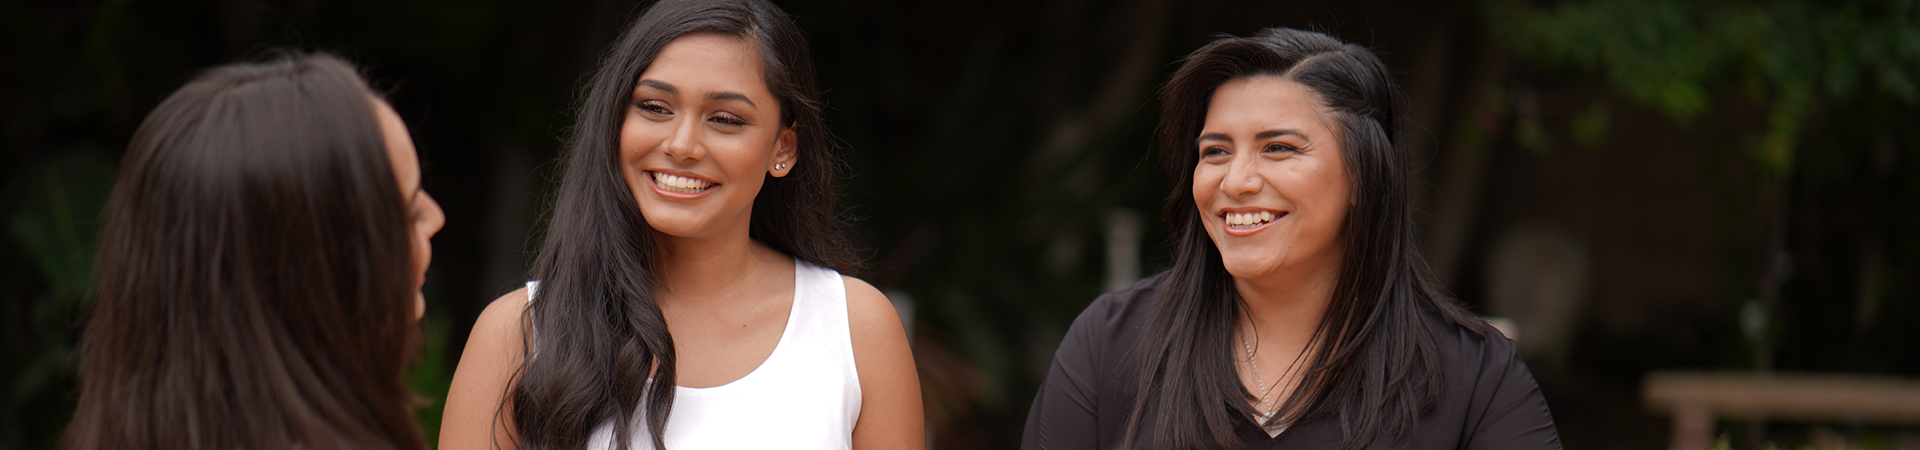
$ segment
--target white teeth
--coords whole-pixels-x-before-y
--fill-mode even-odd
[[[1244,227],[1262,224],[1269,222],[1276,217],[1271,211],[1263,211],[1255,213],[1226,213],[1225,222],[1231,226],[1237,226]]]
[[[675,192],[688,193],[697,193],[711,186],[713,183],[703,180],[666,174],[657,172],[650,172],[658,185],[667,190]]]

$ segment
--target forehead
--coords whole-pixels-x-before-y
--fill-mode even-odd
[[[771,97],[764,80],[761,55],[756,46],[739,37],[710,33],[697,33],[679,37],[669,42],[641,75],[640,79],[661,81],[673,85],[683,94],[696,94],[710,92],[731,92],[745,94],[761,104],[761,97]]]
[[[418,157],[405,123],[386,101],[377,98],[369,97],[369,101],[377,119],[389,163],[400,183],[403,192],[410,192],[418,187],[420,175]]]
[[[1330,129],[1317,96],[1300,84],[1274,76],[1253,76],[1232,79],[1217,88],[1209,102],[1204,127],[1206,131],[1233,134],[1241,132],[1252,133],[1274,129],[1290,129],[1302,131],[1310,135],[1328,133]]]

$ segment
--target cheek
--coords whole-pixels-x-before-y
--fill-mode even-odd
[[[632,126],[624,126],[619,136],[618,143],[619,159],[623,166],[630,165],[639,159],[644,152],[643,147],[639,144],[643,137],[638,135],[639,131]]]
[[[659,123],[648,120],[636,114],[629,114],[623,123],[619,134],[617,143],[620,154],[620,160],[623,165],[630,165],[637,161],[661,144],[671,132],[671,122],[665,123]]]
[[[649,140],[643,127],[637,127],[629,121],[628,126],[623,127],[618,144],[620,170],[623,180],[636,195],[646,186],[645,174],[639,169],[638,164],[655,145],[649,144],[657,144],[658,140]]]
[[[736,149],[729,154],[716,156],[726,159],[719,162],[725,166],[725,175],[732,186],[736,187],[734,195],[738,197],[746,197],[746,201],[751,202],[752,198],[757,196],[764,187],[768,174],[767,170],[771,164],[769,153],[742,149]]]
[[[1223,238],[1220,234],[1224,231],[1219,228],[1219,219],[1211,211],[1211,204],[1218,192],[1219,179],[1223,176],[1203,165],[1195,168],[1191,190],[1197,221],[1217,249],[1226,250],[1220,246]]]
[[[1194,169],[1191,191],[1195,203],[1203,218],[1212,216],[1207,211],[1211,200],[1218,191],[1219,180],[1224,175],[1206,165],[1200,165]]]
[[[1322,166],[1311,173],[1301,174],[1296,179],[1296,191],[1302,194],[1299,199],[1304,209],[1311,213],[1301,225],[1303,236],[1323,245],[1334,245],[1338,239],[1349,212],[1352,200],[1350,184],[1338,166],[1328,167]]]
[[[750,188],[740,190],[758,193],[760,186],[764,184],[774,161],[777,135],[770,133],[760,133],[756,131],[737,134],[726,134],[714,133],[706,137],[703,141],[713,162],[721,167],[726,181],[737,187]]]

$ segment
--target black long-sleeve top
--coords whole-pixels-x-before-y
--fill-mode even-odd
[[[1129,356],[1154,305],[1160,300],[1155,276],[1131,288],[1099,297],[1076,319],[1060,345],[1047,376],[1032,405],[1024,433],[1023,450],[1095,450],[1120,449],[1134,399],[1128,396],[1136,369]],[[1513,341],[1499,335],[1484,337],[1430,313],[1428,323],[1434,330],[1444,367],[1445,393],[1433,407],[1419,417],[1411,436],[1397,440],[1384,436],[1373,439],[1368,449],[1561,449],[1561,445],[1549,409],[1531,373],[1516,355]],[[1244,449],[1337,449],[1342,438],[1336,418],[1296,423],[1271,439],[1248,419],[1238,432]],[[1133,442],[1147,448],[1153,440],[1143,429]]]

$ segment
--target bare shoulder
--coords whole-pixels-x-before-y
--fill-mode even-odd
[[[512,384],[525,350],[521,323],[529,307],[527,290],[523,288],[506,294],[493,301],[482,313],[475,324],[451,382],[443,414],[439,448],[454,449],[518,449],[510,412],[511,406],[503,401]]]
[[[925,443],[923,412],[917,373],[908,340],[900,318],[886,296],[863,280],[843,276],[845,287],[853,355],[862,394],[859,417],[852,436],[852,450],[891,449],[922,449]]]
[[[483,310],[473,327],[459,366],[456,370],[456,378],[472,369],[489,375],[483,377],[489,385],[504,381],[499,374],[508,373],[519,366],[524,348],[522,323],[529,306],[527,289],[523,287],[499,297]]]
[[[857,336],[862,328],[898,329],[904,337],[904,328],[895,309],[887,297],[877,289],[862,280],[852,277],[842,276],[845,286],[850,325]]]
[[[497,336],[501,334],[509,334],[517,340],[520,334],[520,325],[523,317],[530,306],[528,289],[524,287],[505,294],[493,301],[483,311],[477,320],[474,327],[474,337],[481,337],[483,332],[490,336]]]
[[[865,379],[876,367],[890,367],[904,364],[911,368],[911,352],[904,325],[895,309],[886,296],[877,289],[857,278],[842,276],[845,284],[850,336],[856,364]]]

